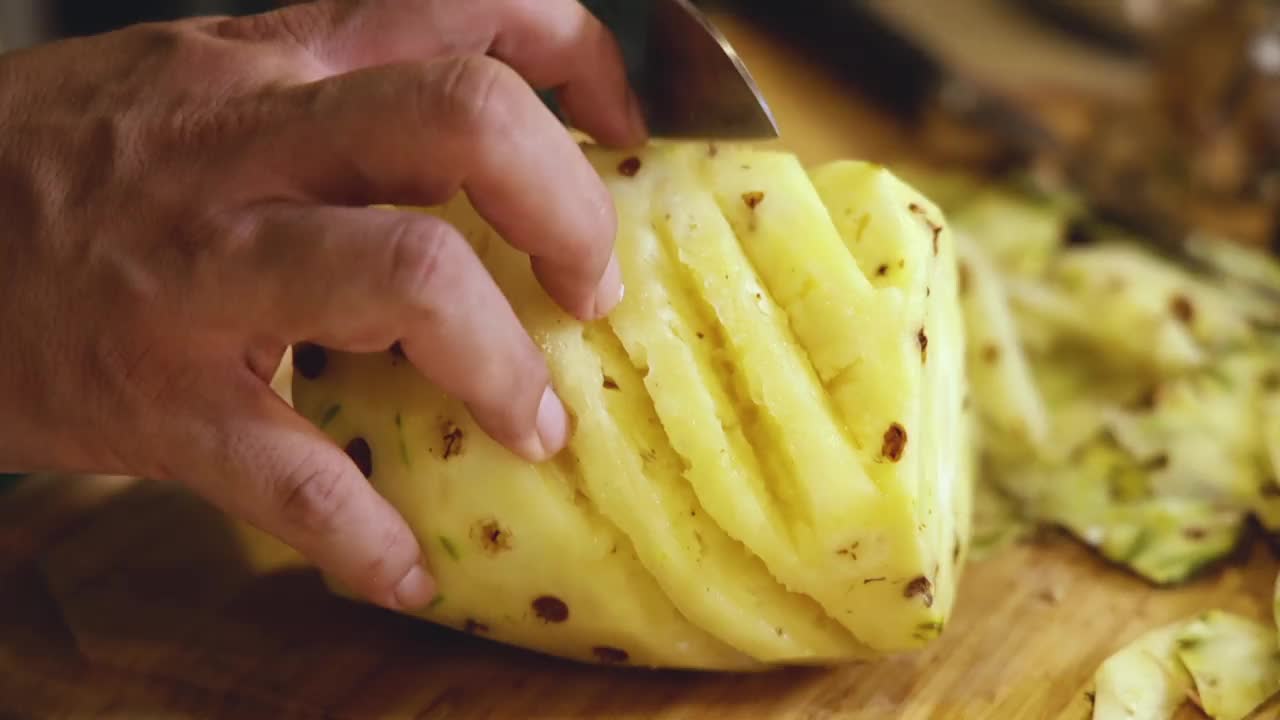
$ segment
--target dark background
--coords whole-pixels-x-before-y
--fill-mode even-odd
[[[53,31],[62,36],[92,34],[107,31],[138,22],[176,19],[196,14],[244,14],[262,11],[277,6],[272,0],[223,0],[195,2],[179,0],[50,0],[46,4]]]

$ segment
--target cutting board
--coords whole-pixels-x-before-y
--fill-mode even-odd
[[[41,476],[0,497],[0,718],[91,717],[152,718],[530,718],[781,719],[1082,720],[1089,716],[1088,681],[1098,662],[1148,628],[1215,606],[1267,621],[1277,565],[1269,549],[1255,542],[1233,563],[1178,589],[1157,590],[1102,561],[1067,538],[1049,533],[967,567],[957,612],[941,640],[925,652],[849,667],[792,669],[757,675],[725,675],[585,667],[506,647],[329,595],[314,572],[286,548],[216,513],[175,486],[126,478]],[[774,106],[789,145],[809,163],[846,155],[893,161],[910,148],[910,137],[849,96],[837,82],[752,29],[721,19]]]

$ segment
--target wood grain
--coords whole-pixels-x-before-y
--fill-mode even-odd
[[[745,676],[591,668],[545,658],[332,597],[291,552],[219,515],[173,486],[138,481],[99,496],[92,514],[77,502],[102,480],[38,479],[3,506],[42,505],[44,518],[63,510],[78,517],[70,527],[19,547],[6,543],[0,587],[0,716],[256,717],[595,718],[935,718],[939,720],[989,718],[1086,718],[1088,678],[1104,656],[1146,629],[1213,606],[1264,619],[1277,564],[1260,544],[1242,565],[1227,568],[1183,588],[1158,591],[1106,565],[1068,539],[1053,537],[969,566],[956,617],[939,643],[926,652],[865,665],[830,669],[799,669]]]
[[[1176,590],[1155,590],[1061,537],[1015,548],[967,568],[955,618],[940,641],[926,652],[859,666],[828,669],[792,669],[747,676],[587,668],[504,647],[333,597],[291,551],[224,518],[173,486],[120,478],[41,478],[0,497],[0,717],[237,718],[590,718],[723,719],[1084,720],[1090,712],[1085,693],[1093,670],[1104,657],[1146,629],[1214,606],[1266,620],[1277,563],[1260,543],[1240,562]],[[770,97],[790,144],[809,163],[846,155],[891,160],[909,151],[909,138],[846,95],[837,83],[749,29],[730,22],[725,26]]]

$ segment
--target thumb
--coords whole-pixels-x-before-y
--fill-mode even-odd
[[[420,546],[404,519],[367,481],[374,468],[370,446],[363,438],[352,438],[339,448],[274,394],[266,384],[255,378],[248,393],[228,393],[218,404],[225,409],[211,434],[217,441],[190,454],[182,476],[194,490],[223,510],[245,520],[293,547],[342,585],[372,602],[394,610],[414,610],[425,606],[435,594],[435,583],[423,563]]]

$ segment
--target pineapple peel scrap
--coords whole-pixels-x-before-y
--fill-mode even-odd
[[[1194,702],[1213,720],[1246,720],[1280,691],[1280,650],[1275,629],[1241,616],[1215,610],[1148,632],[1109,657],[1094,675],[1094,720],[1169,720],[1187,701]]]

